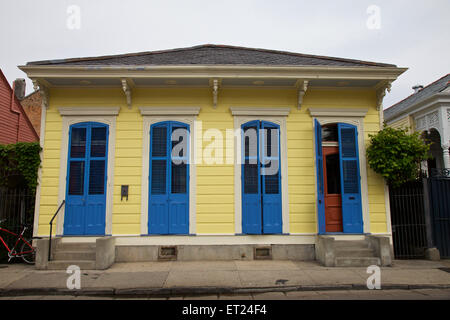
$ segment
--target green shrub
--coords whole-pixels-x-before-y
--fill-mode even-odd
[[[418,132],[408,134],[406,129],[394,129],[386,126],[375,135],[369,135],[371,144],[367,149],[367,155],[369,166],[376,172],[384,177],[390,185],[396,187],[406,182],[417,179],[420,171],[420,162],[429,158],[429,146],[420,137]]]

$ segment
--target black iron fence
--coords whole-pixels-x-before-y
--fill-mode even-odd
[[[32,234],[33,221],[34,217],[35,193],[27,189],[19,188],[10,188],[0,187],[0,220],[5,220],[1,224],[2,227],[17,233],[20,231],[21,226],[25,224],[29,226],[27,232],[27,236],[31,236]],[[7,259],[7,252],[1,243],[0,250],[0,262],[5,262]],[[12,239],[7,233],[2,232],[2,236],[6,241],[10,243]]]
[[[432,236],[434,245],[439,249],[442,258],[450,258],[450,169],[446,169],[442,170],[434,170],[431,175],[431,177],[428,182],[429,186],[428,186],[430,197],[430,217],[432,229]]]
[[[442,258],[450,258],[450,169],[432,170],[429,177],[424,177],[417,181],[407,183],[397,188],[390,187],[389,197],[390,201],[392,233],[394,249],[394,255],[396,259],[419,259],[425,257],[425,249],[433,247],[438,247]]]
[[[424,197],[422,181],[414,181],[405,184],[397,188],[390,187],[390,197],[391,219],[392,231],[394,250],[394,255],[396,259],[411,259],[424,258],[425,250],[427,247],[427,238],[424,205]]]

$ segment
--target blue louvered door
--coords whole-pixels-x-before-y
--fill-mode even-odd
[[[316,160],[316,164],[317,186],[317,201],[318,223],[318,228],[319,234],[325,233],[326,230],[325,215],[324,186],[323,169],[322,139],[322,128],[319,122],[315,119],[315,126]]]
[[[153,124],[150,130],[150,162],[149,166],[150,170],[149,181],[149,211],[148,226],[149,234],[189,234],[189,228],[189,126],[182,123],[170,121]]]
[[[69,147],[66,192],[66,199],[64,223],[64,235],[104,235],[105,229],[106,195],[107,165],[108,126],[100,123],[89,122],[72,125],[69,132]]]
[[[344,233],[363,233],[362,211],[361,196],[359,163],[357,134],[357,130],[356,126],[342,123],[338,123],[339,147],[341,178],[342,213],[343,215],[343,227]]]
[[[242,125],[242,232],[246,234],[278,233],[282,233],[281,179],[280,166],[279,131],[279,127],[269,122],[261,121],[252,121]]]

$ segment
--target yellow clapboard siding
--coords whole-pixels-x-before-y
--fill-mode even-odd
[[[140,234],[142,166],[142,145],[143,141],[142,118],[138,106],[200,106],[201,110],[197,120],[202,122],[203,134],[209,129],[218,129],[225,139],[227,129],[234,130],[234,119],[229,110],[229,106],[282,107],[290,107],[290,113],[286,120],[287,134],[287,159],[280,160],[288,165],[288,177],[290,224],[290,233],[316,233],[316,178],[315,174],[313,122],[307,108],[368,108],[369,112],[364,120],[365,145],[369,145],[368,134],[379,130],[379,120],[376,108],[376,96],[373,89],[343,90],[309,89],[304,98],[302,109],[297,111],[297,93],[296,89],[221,88],[217,109],[212,108],[211,88],[188,88],[184,89],[162,88],[134,88],[133,93],[133,106],[130,110],[126,105],[126,99],[121,88],[85,89],[51,88],[50,107],[47,112],[47,117],[43,157],[42,182],[39,227],[39,234],[48,233],[48,221],[57,207],[59,183],[59,172],[61,151],[62,119],[56,107],[63,106],[81,107],[102,106],[121,106],[116,122],[115,161],[113,195],[113,234]],[[226,164],[230,159],[223,158],[224,164],[212,166],[200,164],[196,168],[196,193],[197,233],[234,233],[235,185],[234,164]],[[372,232],[387,232],[383,179],[369,168],[368,173],[370,223]],[[129,201],[120,201],[120,188],[122,184],[129,185]],[[203,141],[203,148],[211,142]],[[203,137],[196,137],[198,142]]]
[[[201,204],[210,204],[208,205],[221,204],[234,203],[234,197],[235,196],[231,195],[215,194],[217,195],[197,195],[197,203],[200,207]],[[214,211],[213,209],[210,211]]]
[[[220,186],[214,185],[211,185],[207,186],[197,186],[197,194],[200,195],[205,195],[224,194],[233,194],[234,190],[234,185],[218,185]]]
[[[316,233],[316,222],[297,222],[295,223],[290,223],[290,233]]]
[[[138,221],[137,223],[117,224],[113,224],[112,229],[112,233],[115,235],[119,235],[123,234],[128,235],[130,234],[135,235],[139,235],[140,233],[140,224]]]
[[[228,234],[234,234],[235,230],[234,229],[234,223],[198,223],[197,226],[197,234],[212,234],[216,233],[223,234],[221,233]]]
[[[112,218],[113,225],[114,224],[126,225],[131,223],[134,224],[139,224],[140,222],[140,212],[136,213],[138,214],[114,214]]]
[[[224,213],[226,212],[234,215],[234,202],[232,203],[218,203],[213,205],[215,206],[212,206],[208,204],[197,204],[196,212],[198,215],[209,214],[213,214],[217,212]]]
[[[204,223],[225,223],[229,224],[230,223],[234,223],[234,215],[230,213],[216,213],[212,214],[201,214],[197,215],[197,223],[201,224]]]

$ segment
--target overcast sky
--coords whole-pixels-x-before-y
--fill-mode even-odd
[[[103,55],[176,48],[209,43],[272,49],[390,63],[409,68],[393,85],[391,93],[386,96],[384,103],[385,108],[413,93],[411,87],[416,84],[426,85],[450,72],[450,0],[413,1],[391,0],[328,1],[322,0],[309,1],[299,0],[188,0],[184,1],[118,0],[16,0],[12,1],[0,0],[0,66],[10,83],[17,78],[27,76],[16,67],[29,61]],[[32,91],[31,81],[27,81],[27,94]],[[76,15],[78,7],[80,11],[79,20]],[[67,10],[74,5],[76,11]]]

